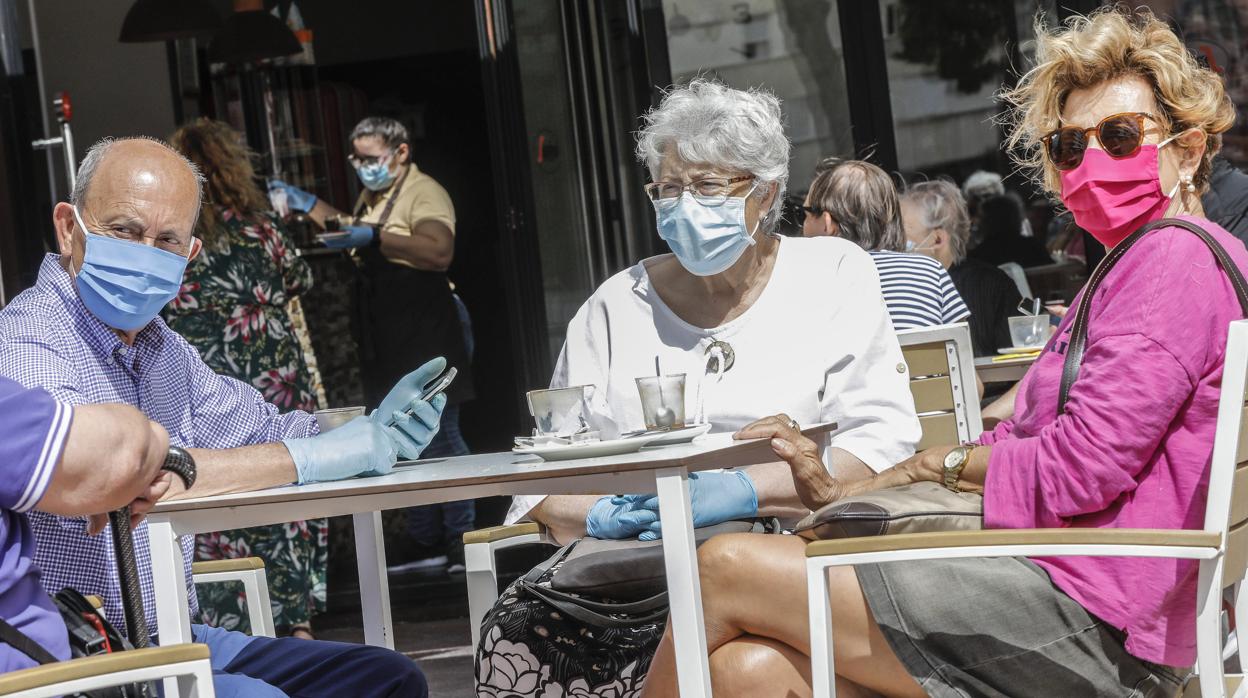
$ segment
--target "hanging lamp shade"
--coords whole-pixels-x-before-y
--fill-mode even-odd
[[[235,11],[225,22],[223,28],[217,33],[209,47],[209,59],[215,62],[241,63],[285,56],[302,52],[301,45],[287,25],[275,16],[261,10]]]
[[[120,42],[135,43],[172,40],[214,34],[222,25],[220,15],[204,0],[136,0],[124,18],[119,37]]]

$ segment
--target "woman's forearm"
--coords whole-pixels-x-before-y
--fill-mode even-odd
[[[556,495],[547,497],[529,511],[528,518],[546,527],[549,534],[562,545],[586,535],[586,517],[593,506],[602,495]]]

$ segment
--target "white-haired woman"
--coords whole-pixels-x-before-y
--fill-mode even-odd
[[[970,311],[969,321],[972,343],[976,356],[996,355],[997,348],[1012,346],[1007,319],[1016,314],[1021,295],[1011,278],[998,267],[978,259],[966,257],[970,230],[966,203],[958,187],[949,181],[935,180],[910,185],[901,197],[901,216],[908,247],[914,251],[934,258],[948,273],[956,290]]]
[[[649,168],[653,181],[647,188],[654,204],[659,233],[674,253],[645,260],[607,280],[576,313],[551,382],[553,386],[596,385],[592,419],[607,436],[644,427],[635,378],[654,374],[656,357],[664,373],[687,373],[686,414],[695,413],[697,385],[702,382],[705,415],[715,432],[731,432],[764,415],[784,410],[800,423],[837,422],[824,462],[839,478],[862,479],[911,454],[920,433],[902,359],[870,257],[857,245],[838,239],[783,239],[774,234],[787,181],[790,144],[784,132],[779,100],[764,91],[732,89],[716,81],[700,79],[669,91],[638,133],[637,155]],[[481,690],[534,697],[574,685],[590,690],[617,681],[641,681],[662,631],[662,623],[612,628],[585,628],[511,587],[484,621],[478,669]],[[786,464],[778,462],[742,470],[701,474],[690,482],[695,526],[758,516],[796,517],[805,513]],[[585,535],[619,539],[658,534],[657,515],[642,497],[516,497],[508,521],[528,517],[545,525],[562,542]],[[511,686],[501,662],[513,663],[518,656],[542,678],[533,685]],[[729,367],[717,381],[702,381],[713,346],[727,354]]]

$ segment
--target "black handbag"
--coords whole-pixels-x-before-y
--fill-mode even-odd
[[[75,590],[66,587],[52,598],[65,623],[72,659],[135,649],[116,629],[84,596]],[[41,665],[57,663],[58,659],[34,640],[0,618],[0,640],[25,654]],[[121,685],[75,694],[70,698],[153,698],[158,695],[154,683],[148,682]]]
[[[668,603],[662,541],[604,540],[586,537],[572,542],[538,565],[517,582],[520,590],[584,624],[595,627],[622,627],[662,621],[668,611]],[[695,544],[699,546],[713,536],[726,533],[772,533],[780,531],[775,519],[755,519],[724,522],[695,530]]]

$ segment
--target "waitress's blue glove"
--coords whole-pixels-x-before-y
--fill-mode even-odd
[[[645,508],[644,504],[652,495],[603,496],[594,504],[586,518],[586,531],[589,536],[601,539],[624,539],[635,538],[651,524],[657,521],[657,511]]]
[[[742,471],[710,472],[689,474],[689,485],[693,524],[695,528],[709,526],[731,520],[756,517],[758,513],[758,501],[756,489],[748,476]],[[657,519],[638,537],[642,540],[653,540],[661,538],[661,524]],[[658,496],[651,496],[643,505],[650,509],[658,511]]]
[[[396,444],[385,429],[366,417],[361,416],[353,419],[340,427],[310,438],[283,440],[295,464],[299,484],[340,480],[364,474],[377,475],[389,473],[393,468],[398,456]]]
[[[287,206],[290,210],[305,212],[311,211],[315,206],[317,200],[317,196],[279,180],[274,179],[268,181],[267,185],[269,190],[284,190],[286,194]]]
[[[341,232],[347,235],[324,239],[323,244],[327,247],[337,249],[345,249],[363,247],[368,245],[372,242],[375,235],[375,228],[370,225],[351,225],[343,228]]]
[[[395,443],[400,456],[406,459],[416,459],[439,429],[441,416],[447,400],[443,393],[427,403],[419,399],[427,385],[439,376],[446,368],[446,360],[440,356],[427,362],[401,379],[389,392],[378,407],[368,418],[384,428]],[[388,426],[393,420],[394,426]]]

